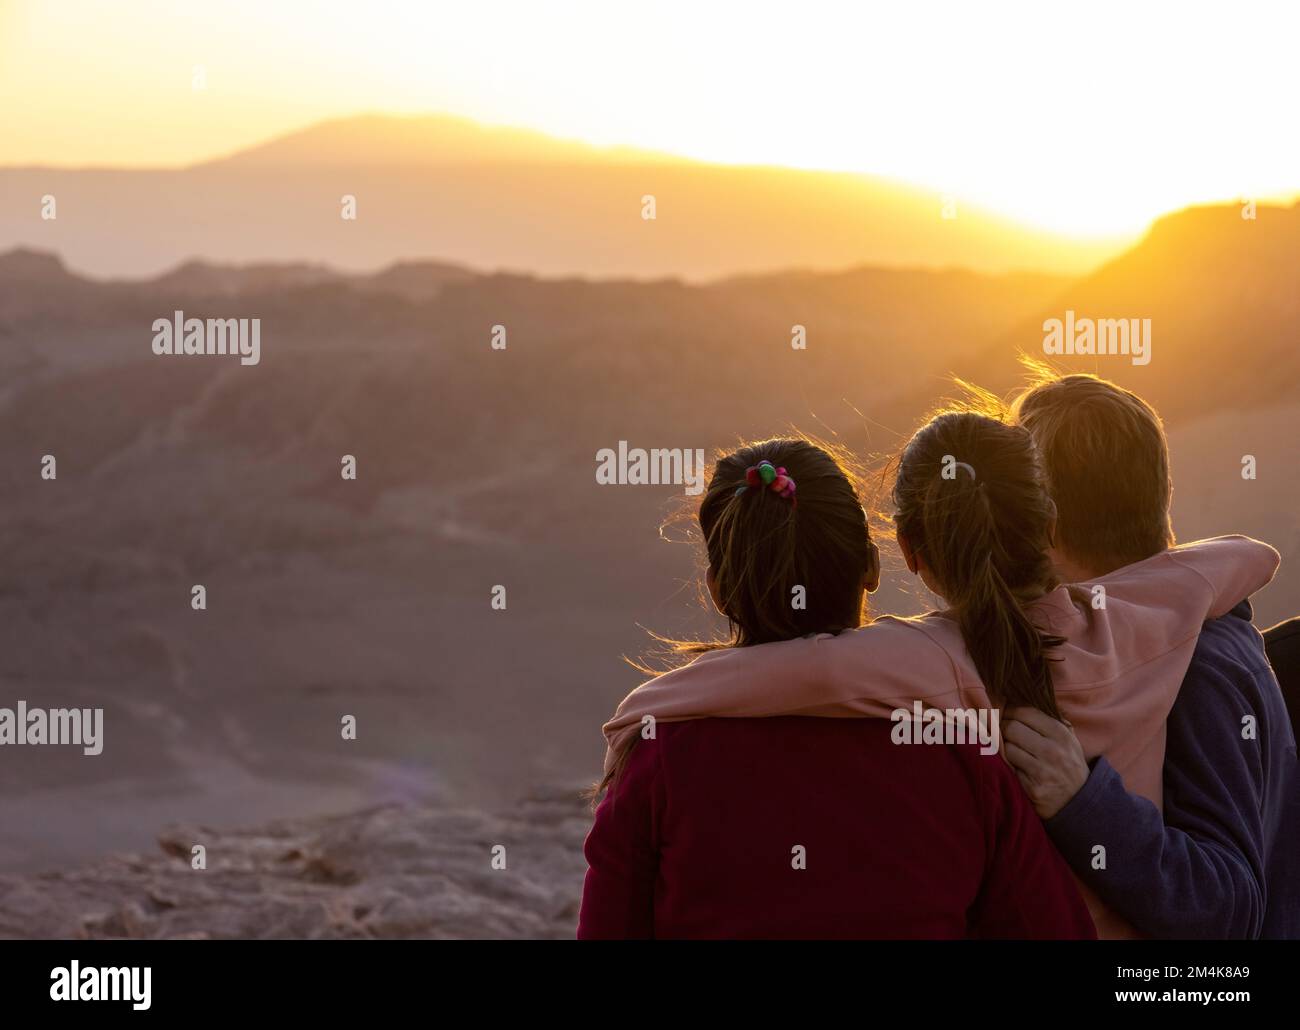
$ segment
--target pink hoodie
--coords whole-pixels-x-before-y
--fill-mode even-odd
[[[1226,536],[1176,547],[1087,584],[1058,587],[1027,607],[1038,627],[1068,640],[1054,651],[1053,683],[1059,706],[1090,758],[1104,753],[1130,789],[1161,806],[1166,719],[1187,670],[1204,620],[1225,614],[1272,579],[1280,560],[1274,548],[1244,536]],[[885,718],[919,700],[928,708],[981,710],[994,707],[967,653],[955,621],[941,612],[914,618],[884,616],[859,629],[749,647],[712,651],[631,691],[605,726],[607,772],[621,746],[640,732],[645,717],[666,721],[711,717],[756,717],[782,715]],[[1101,937],[1136,937],[1137,932],[1084,889]]]

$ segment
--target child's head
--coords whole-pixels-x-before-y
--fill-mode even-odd
[[[700,652],[728,646],[746,646],[857,627],[862,623],[864,594],[879,585],[879,553],[870,538],[866,515],[847,469],[826,450],[803,439],[774,439],[745,446],[719,459],[697,513],[708,560],[707,583],[716,607],[730,621],[731,640],[700,643],[659,639],[678,652]],[[594,798],[616,783],[638,738],[631,737],[593,794]]]
[[[1112,383],[1087,374],[1056,376],[1041,368],[1035,370],[1035,384],[1017,399],[1013,410],[1019,422],[1032,434],[1041,452],[1058,515],[1056,547],[1071,575],[1090,578],[1159,553],[1174,542],[1170,518],[1172,492],[1167,441],[1158,415],[1140,397]]]
[[[898,541],[909,567],[946,600],[961,629],[966,646],[991,697],[1005,705],[1030,705],[1058,718],[1046,652],[1062,640],[1044,635],[1031,624],[1022,606],[1053,586],[1049,553],[1056,513],[1034,441],[1025,428],[973,412],[951,411],[936,416],[912,437],[899,458],[893,493]]]
[[[746,446],[718,460],[698,514],[708,556],[708,585],[716,605],[732,627],[732,645],[743,646],[860,626],[864,591],[874,589],[879,577],[879,562],[859,496],[843,466],[825,450],[803,439],[774,439]]]

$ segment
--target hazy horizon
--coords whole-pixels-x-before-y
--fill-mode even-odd
[[[786,269],[832,270],[864,265],[968,268],[990,272],[1083,274],[1135,242],[1137,235],[1071,238],[912,184],[858,174],[769,166],[727,165],[679,159],[628,147],[600,148],[528,130],[487,126],[457,116],[370,116],[322,121],[225,156],[176,169],[0,167],[0,244],[58,252],[70,266],[95,277],[148,277],[195,259],[226,263],[307,261],[359,272],[403,258],[429,258],[473,267],[542,275],[699,281]]]
[[[488,138],[493,136],[530,144],[534,152],[526,157],[513,153],[513,159],[557,163],[567,160],[627,163],[637,161],[742,170],[784,172],[792,171],[847,175],[908,189],[932,192],[924,183],[868,170],[753,160],[718,160],[684,152],[644,147],[628,142],[601,142],[554,134],[526,124],[484,121],[449,110],[406,112],[368,109],[332,115],[249,138],[232,147],[200,153],[189,158],[170,162],[57,160],[4,161],[0,170],[44,170],[60,172],[183,172],[247,158],[335,127],[360,123],[403,123],[416,127],[433,123],[463,126]],[[1116,250],[1137,240],[1157,219],[1189,208],[1253,200],[1259,203],[1285,206],[1300,201],[1300,177],[1293,186],[1247,198],[1242,194],[1201,196],[1187,202],[1159,209],[1133,228],[1123,231],[1078,232],[1052,228],[997,206],[975,205],[989,214],[1017,226],[1068,240],[1093,241]],[[369,166],[384,163],[373,155],[336,157],[332,162]],[[445,158],[426,153],[423,163],[448,163]],[[964,204],[969,199],[954,192],[953,199]],[[407,158],[404,163],[418,164],[423,162]]]

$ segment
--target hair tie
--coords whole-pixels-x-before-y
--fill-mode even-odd
[[[789,499],[793,502],[796,489],[795,481],[788,474],[784,467],[775,467],[769,460],[762,460],[757,464],[747,468],[745,474],[745,485],[738,487],[734,493],[738,496],[751,487],[760,489],[766,487],[777,493],[781,497]]]

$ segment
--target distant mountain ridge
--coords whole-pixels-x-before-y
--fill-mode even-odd
[[[190,167],[203,167],[223,163],[245,166],[282,164],[409,165],[472,164],[506,161],[556,163],[574,163],[607,161],[653,163],[691,163],[674,155],[626,146],[601,147],[583,142],[558,139],[533,129],[487,125],[469,119],[445,114],[402,116],[367,114],[348,118],[330,119],[220,158],[198,162]]]
[[[1141,367],[1123,355],[1055,357],[1050,361],[1062,369],[1096,372],[1158,402],[1166,416],[1190,416],[1293,398],[1300,378],[1300,216],[1299,202],[1289,207],[1259,206],[1254,219],[1243,219],[1238,205],[1217,205],[1192,207],[1157,220],[1140,242],[1093,272],[1070,282],[1049,305],[989,344],[988,350],[959,364],[958,369],[977,370],[993,356],[1023,349],[1042,357],[1043,319],[1074,311],[1078,316],[1115,319],[1146,318],[1152,321],[1151,361]]]
[[[702,279],[791,268],[832,269],[864,264],[1077,274],[1095,266],[1123,246],[1126,239],[1078,240],[1052,234],[964,205],[948,210],[939,193],[871,176],[770,167],[718,165],[642,150],[557,140],[531,130],[491,127],[448,116],[404,117],[369,115],[328,121],[226,156],[179,169],[114,169],[0,168],[0,249],[18,245],[58,251],[72,267],[100,276],[155,275],[193,258],[223,263],[306,262],[358,271],[411,255],[433,255],[449,263],[550,275]],[[345,197],[355,198],[356,219],[342,218]],[[57,218],[42,218],[48,196],[55,200]],[[654,219],[643,218],[653,196]]]

